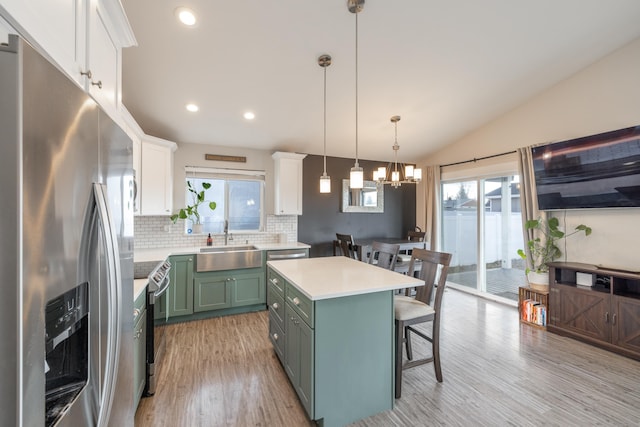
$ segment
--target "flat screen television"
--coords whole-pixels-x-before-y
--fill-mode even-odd
[[[538,206],[540,210],[553,210],[594,208],[640,207],[640,126],[627,128],[540,146],[532,148]]]

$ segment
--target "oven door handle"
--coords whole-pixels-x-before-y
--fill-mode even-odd
[[[170,278],[169,274],[167,274],[161,283],[161,284],[158,290],[154,292],[154,298],[157,298],[164,294],[167,290],[170,284]]]

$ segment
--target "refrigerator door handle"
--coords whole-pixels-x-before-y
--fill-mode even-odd
[[[93,190],[99,221],[99,225],[102,229],[104,237],[105,255],[107,263],[108,289],[108,320],[109,330],[107,342],[107,359],[105,365],[105,376],[98,415],[97,426],[107,426],[114,397],[118,368],[118,355],[120,351],[121,332],[119,323],[122,307],[122,296],[120,292],[121,287],[119,282],[121,276],[120,272],[119,255],[117,237],[107,204],[106,188],[105,184],[93,183]]]

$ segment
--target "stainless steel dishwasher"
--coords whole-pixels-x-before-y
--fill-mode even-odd
[[[295,259],[308,258],[308,248],[296,248],[295,249],[277,250],[270,250],[266,252],[266,261],[272,261],[290,259]]]

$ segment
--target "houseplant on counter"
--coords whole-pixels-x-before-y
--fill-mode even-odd
[[[517,252],[520,257],[525,260],[526,266],[525,272],[530,286],[535,289],[542,290],[547,290],[549,282],[547,263],[553,261],[563,255],[558,245],[559,241],[580,232],[584,232],[585,236],[589,236],[592,232],[591,228],[583,224],[578,225],[572,232],[567,234],[559,229],[559,220],[553,216],[547,220],[543,218],[539,218],[535,220],[530,220],[525,223],[525,229],[534,231],[534,238],[526,242],[527,252],[521,248]]]
[[[211,187],[211,183],[203,182],[201,191],[197,191],[190,181],[187,181],[187,185],[186,189],[190,194],[192,203],[179,210],[177,214],[170,215],[170,218],[175,225],[178,219],[189,219],[192,223],[192,229],[194,234],[198,234],[202,233],[201,217],[198,209],[201,204],[206,203],[205,198],[205,190],[207,190]],[[212,211],[216,209],[216,202],[208,202],[208,206]]]

